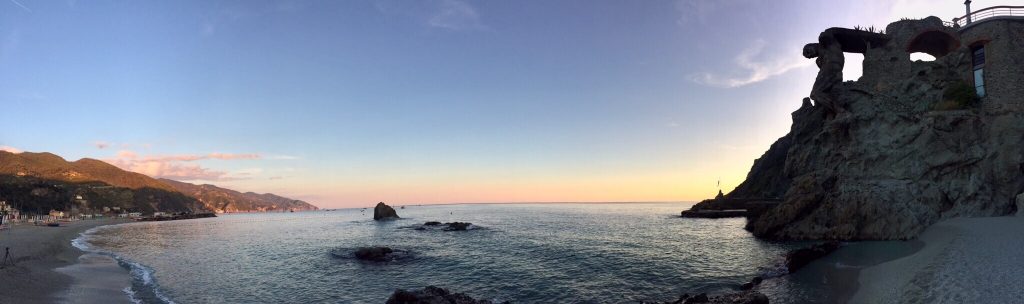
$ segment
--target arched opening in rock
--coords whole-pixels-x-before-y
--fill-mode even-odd
[[[927,31],[917,35],[911,41],[907,47],[907,53],[925,53],[932,56],[934,58],[939,58],[946,55],[956,49],[959,48],[960,44],[959,40],[944,32],[940,31]]]
[[[859,53],[843,53],[844,57],[843,76],[843,81],[857,81],[863,74],[863,67],[864,55]]]
[[[917,52],[915,53],[911,53],[910,56],[910,60],[913,61],[933,61],[937,58],[929,54],[922,52]]]

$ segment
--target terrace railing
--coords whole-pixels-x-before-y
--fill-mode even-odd
[[[982,20],[997,17],[1017,17],[1024,18],[1024,6],[994,6],[972,12],[970,15],[970,22],[968,22],[968,15],[953,19],[952,24],[956,27],[964,27],[970,24],[976,23]]]

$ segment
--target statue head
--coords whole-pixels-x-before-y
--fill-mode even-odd
[[[815,58],[819,56],[819,52],[820,46],[818,43],[809,43],[804,46],[803,51],[803,56],[806,58]]]

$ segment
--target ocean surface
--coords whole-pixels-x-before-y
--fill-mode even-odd
[[[113,256],[132,273],[132,286],[124,291],[139,303],[383,303],[396,288],[417,289],[431,284],[478,298],[519,303],[614,303],[675,300],[682,293],[728,291],[766,271],[762,267],[778,264],[785,251],[804,244],[761,241],[742,229],[746,219],[683,219],[677,215],[691,203],[619,203],[611,204],[502,204],[409,206],[396,210],[403,219],[383,222],[372,221],[372,208],[290,213],[231,214],[214,218],[161,222],[143,222],[101,227],[88,231],[73,243],[84,250]],[[814,275],[799,281],[766,282],[764,290],[777,302],[819,302],[827,292]],[[382,245],[411,252],[408,258],[385,263],[362,262],[349,255],[356,247]],[[412,228],[428,221],[461,221],[475,224],[470,231],[419,231]]]

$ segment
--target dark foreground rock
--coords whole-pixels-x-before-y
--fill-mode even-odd
[[[786,254],[786,268],[789,273],[793,273],[808,264],[814,260],[821,258],[837,250],[840,246],[839,242],[832,241],[830,242],[819,244],[804,248],[793,250]]]
[[[446,289],[433,286],[428,286],[422,289],[409,291],[398,289],[390,296],[386,302],[388,304],[492,304],[493,302],[486,300],[478,300],[462,293],[452,293]]]
[[[662,302],[666,304],[691,304],[698,303],[721,304],[769,304],[769,299],[763,294],[756,291],[743,291],[739,292],[736,292],[710,296],[704,293],[699,294],[692,296],[688,294],[684,294],[674,301]]]
[[[374,217],[373,215],[374,220],[383,220],[396,219],[401,218],[397,214],[395,210],[391,207],[387,205],[380,201],[374,208]]]

